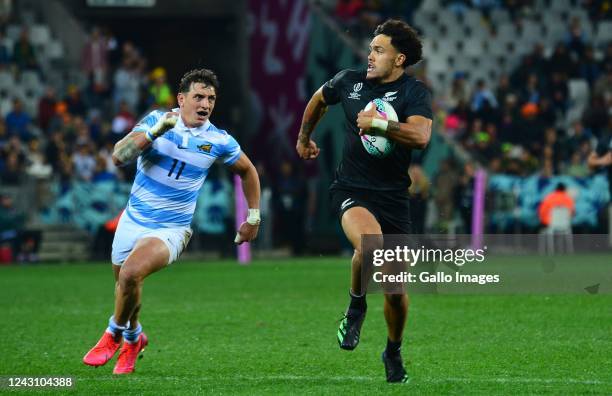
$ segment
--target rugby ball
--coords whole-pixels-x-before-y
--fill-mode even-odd
[[[383,136],[377,135],[363,134],[361,137],[361,141],[363,146],[368,153],[374,157],[383,158],[389,155],[395,147],[395,142]],[[377,98],[369,102],[364,109],[364,111],[368,111],[374,106],[376,110],[378,117],[391,121],[398,121],[397,115],[391,104],[379,98]]]

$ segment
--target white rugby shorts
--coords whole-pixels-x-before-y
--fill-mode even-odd
[[[135,223],[125,211],[121,217],[113,241],[111,258],[114,265],[121,266],[129,255],[138,241],[143,238],[152,237],[157,238],[165,243],[169,251],[169,265],[177,259],[186,247],[191,237],[193,232],[190,227],[166,228],[151,229]]]

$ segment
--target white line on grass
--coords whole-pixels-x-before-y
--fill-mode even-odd
[[[506,378],[502,377],[496,378],[481,378],[483,377],[469,378],[452,377],[444,378],[425,378],[413,377],[412,380],[416,382],[434,383],[457,382],[465,383],[482,382],[505,383],[532,383],[555,384],[611,385],[611,382],[596,380],[583,380],[568,378]],[[292,381],[336,381],[340,382],[351,381],[374,382],[381,382],[384,378],[381,376],[372,377],[366,376],[310,376],[288,375],[272,375],[268,376],[234,376],[231,380],[254,381],[265,381],[269,380]],[[178,381],[188,379],[196,379],[200,381],[219,381],[223,383],[224,379],[216,377],[160,377],[134,376],[130,377],[130,381],[135,380],[149,381],[155,379],[166,381]],[[85,378],[77,378],[77,381],[108,381],[109,377],[87,377]]]

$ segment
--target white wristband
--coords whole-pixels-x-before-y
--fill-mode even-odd
[[[384,134],[387,130],[388,126],[388,121],[386,120],[381,119],[377,118],[373,118],[372,123],[372,128],[374,128],[378,130]]]
[[[249,208],[248,211],[248,215],[246,221],[248,224],[253,225],[259,225],[261,220],[260,217],[260,210],[258,209]]]

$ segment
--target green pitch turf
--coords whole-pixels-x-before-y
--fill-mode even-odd
[[[51,265],[0,268],[0,375],[71,376],[77,381],[73,389],[37,391],[42,393],[109,394],[406,394],[612,394],[612,295],[488,296],[416,295],[412,298],[403,353],[412,381],[406,385],[386,385],[380,357],[386,338],[381,295],[368,296],[369,309],[359,347],[353,352],[339,350],[336,341],[337,326],[348,301],[349,260],[333,258],[254,262],[251,266],[240,266],[232,262],[198,263],[179,262],[146,280],[141,320],[151,342],[133,375],[117,378],[111,374],[115,360],[97,370],[81,363],[82,356],[100,337],[113,306],[113,279],[109,264]]]

